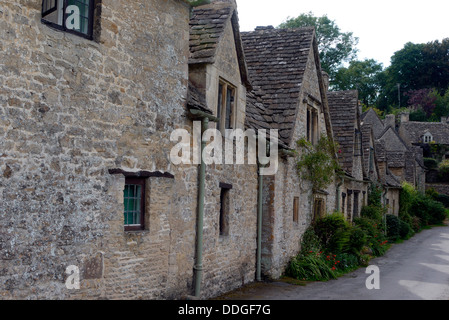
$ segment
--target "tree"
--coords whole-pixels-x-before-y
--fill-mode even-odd
[[[399,105],[403,106],[402,102],[407,103],[404,93],[416,90],[435,88],[439,94],[443,94],[449,88],[449,37],[441,42],[435,41],[424,44],[414,44],[410,42],[405,44],[404,48],[394,53],[391,59],[391,64],[383,73],[381,77],[382,81],[382,90],[376,105],[381,109],[384,110],[391,106],[397,107]]]
[[[335,21],[331,20],[325,15],[321,17],[315,17],[311,11],[309,13],[301,15],[295,18],[290,18],[279,26],[279,28],[290,28],[313,27],[315,28],[322,69],[328,73],[332,82],[339,67],[341,67],[344,62],[348,62],[356,58],[358,50],[355,48],[358,43],[358,38],[353,36],[353,32],[341,32]]]
[[[367,59],[363,61],[355,60],[351,61],[348,67],[340,67],[336,73],[334,81],[332,84],[332,88],[336,90],[359,90],[359,98],[365,106],[372,106],[377,99],[378,94],[381,88],[379,74],[383,71],[383,67],[381,63],[379,63],[372,59]]]

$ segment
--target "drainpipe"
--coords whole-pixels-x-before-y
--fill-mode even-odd
[[[210,120],[206,117],[202,119],[201,142],[201,161],[199,173],[199,180],[198,203],[197,230],[197,238],[196,259],[194,268],[195,272],[195,295],[198,299],[200,297],[201,289],[202,274],[203,270],[202,262],[203,244],[203,236],[204,214],[204,206],[205,184],[205,172],[206,166],[203,159],[203,153],[206,143],[202,137],[204,132],[207,128]]]
[[[261,274],[261,262],[262,242],[262,227],[263,203],[262,205],[263,197],[263,177],[260,172],[261,166],[259,163],[258,170],[258,203],[257,226],[257,248],[256,279],[258,282],[262,281]]]
[[[203,153],[207,143],[202,138],[205,131],[208,129],[209,121],[218,122],[217,118],[207,113],[194,109],[190,109],[191,114],[198,118],[200,118],[202,122],[201,135],[201,155],[200,153],[201,162],[199,170],[198,185],[199,183],[198,191],[197,224],[196,258],[194,267],[195,277],[195,297],[200,299],[201,289],[201,285],[203,269],[202,261],[203,247],[203,237],[204,215],[205,182],[206,165],[203,159]]]
[[[337,185],[337,187],[336,194],[337,192],[336,211],[339,212],[340,212],[340,192],[341,192],[340,188],[344,183],[344,177],[342,177],[341,183],[340,181]]]

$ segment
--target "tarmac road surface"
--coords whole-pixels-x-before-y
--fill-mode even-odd
[[[366,283],[373,284],[372,275],[365,267],[337,279],[326,282],[318,282],[310,283],[305,286],[294,285],[283,282],[261,283],[255,283],[233,292],[219,299],[248,300],[449,300],[449,226],[424,230],[400,244],[394,244],[384,256],[371,260],[369,264],[379,267],[379,289],[368,289]]]

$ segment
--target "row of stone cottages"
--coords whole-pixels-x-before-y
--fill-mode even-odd
[[[0,10],[0,298],[8,299],[175,299],[193,295],[203,298],[215,296],[264,277],[279,278],[291,257],[299,251],[301,236],[315,217],[338,210],[352,220],[366,202],[370,181],[379,181],[386,187],[384,197],[391,213],[397,214],[400,182],[408,174],[415,179],[419,172],[413,161],[406,166],[399,159],[414,160],[403,151],[392,150],[389,130],[378,140],[370,116],[361,114],[356,91],[327,92],[327,77],[321,71],[314,29],[279,30],[268,27],[240,34],[236,6],[233,1],[219,1],[192,8],[188,1],[174,0],[87,0],[76,3],[54,0],[34,0],[23,2],[5,0]],[[177,128],[192,132],[194,121],[200,121],[202,128],[278,129],[280,141],[279,166],[276,175],[261,177],[258,165],[174,165],[170,160],[170,152],[174,145],[170,134]],[[321,134],[335,138],[341,148],[337,155],[345,174],[326,190],[311,191],[310,182],[299,178],[291,151],[302,136],[315,143]],[[68,4],[78,6],[82,3],[81,24],[70,20]]]

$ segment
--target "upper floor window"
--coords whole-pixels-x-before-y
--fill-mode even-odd
[[[42,5],[42,21],[58,29],[76,34],[90,39],[92,38],[94,14],[94,0],[43,0]]]
[[[427,132],[423,135],[423,143],[429,143],[433,141],[433,137],[431,133]]]
[[[319,115],[317,109],[314,108],[308,105],[307,110],[307,128],[306,126],[307,134],[307,140],[313,144],[314,145],[318,142],[319,138]]]
[[[233,129],[234,125],[236,110],[236,88],[230,84],[224,81],[220,81],[218,91],[217,117],[219,119],[218,128],[222,132],[226,129]]]

